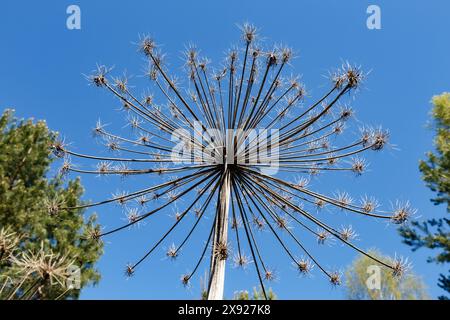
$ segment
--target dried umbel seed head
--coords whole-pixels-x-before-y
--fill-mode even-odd
[[[65,158],[63,163],[59,170],[59,172],[60,176],[64,178],[70,171],[72,167],[72,165],[69,158]]]
[[[346,192],[338,192],[336,199],[337,203],[342,207],[347,207],[353,203],[353,200],[350,195]]]
[[[274,270],[270,269],[266,269],[264,276],[264,279],[267,281],[272,281],[276,279],[276,274]]]
[[[255,225],[258,230],[263,230],[265,227],[265,223],[263,219],[262,218],[254,217],[253,220],[254,225]]]
[[[128,223],[133,224],[138,222],[139,221],[141,216],[140,217],[139,210],[136,208],[127,208],[125,213]]]
[[[330,274],[330,279],[329,277],[330,282],[333,286],[337,286],[341,284],[341,276],[339,272],[334,272]]]
[[[112,69],[110,69],[103,65],[98,65],[97,68],[92,75],[88,76],[87,79],[93,84],[98,87],[102,87],[106,86],[108,82],[106,77],[109,72]]]
[[[289,228],[289,221],[287,217],[285,216],[277,216],[276,219],[276,223],[278,227],[279,228],[283,230]]]
[[[120,147],[120,145],[117,139],[109,138],[107,138],[105,144],[105,146],[109,149],[107,150],[114,152],[112,151],[117,151]]]
[[[114,78],[114,85],[119,92],[126,93],[128,88],[128,78],[125,76],[124,76],[120,78]]]
[[[124,191],[120,192],[118,192],[114,194],[113,195],[114,200],[115,198],[116,203],[120,205],[120,206],[124,206],[125,205],[127,201],[128,193]]]
[[[181,281],[184,287],[188,287],[190,284],[190,275],[186,274],[183,274],[180,278]]]
[[[351,107],[345,106],[341,108],[340,113],[340,119],[344,121],[345,121],[352,117],[353,115],[353,111]]]
[[[284,63],[287,63],[292,59],[293,53],[292,49],[287,47],[285,47],[281,49],[281,54],[280,52],[281,57],[281,61]]]
[[[242,221],[238,218],[233,218],[232,221],[231,227],[232,229],[236,229],[240,227],[242,223]]]
[[[396,224],[402,224],[410,220],[411,217],[416,213],[416,209],[412,208],[409,202],[407,202],[403,204],[399,202],[398,202],[396,206],[396,208],[392,217],[391,216],[391,221]]]
[[[321,244],[336,241],[372,257],[349,242],[356,235],[349,226],[338,231],[333,223],[346,217],[340,214],[334,220],[326,217],[328,211],[345,210],[357,214],[401,223],[410,215],[408,208],[400,208],[394,211],[377,210],[375,201],[366,201],[353,206],[351,197],[345,193],[336,196],[324,195],[309,188],[305,178],[294,184],[290,179],[298,175],[350,172],[361,174],[366,166],[362,160],[350,158],[366,151],[383,149],[387,142],[388,134],[381,130],[366,130],[356,139],[335,139],[351,124],[352,109],[346,106],[347,97],[361,86],[364,75],[359,67],[345,64],[331,76],[334,84],[324,90],[319,99],[298,108],[306,93],[298,80],[285,74],[293,55],[292,49],[280,47],[264,52],[255,44],[256,28],[246,24],[242,29],[241,47],[231,49],[223,67],[211,77],[212,69],[195,48],[186,50],[186,86],[182,88],[170,65],[162,65],[164,55],[160,53],[153,40],[146,36],[140,40],[139,49],[147,57],[146,75],[159,100],[156,105],[147,89],[139,97],[125,79],[110,77],[106,68],[101,66],[90,79],[91,83],[103,88],[118,98],[128,116],[135,115],[136,119],[126,119],[134,137],[117,135],[104,130],[100,123],[94,133],[102,138],[109,137],[108,146],[111,150],[123,152],[123,157],[112,157],[79,153],[58,145],[53,148],[57,156],[69,156],[100,163],[96,170],[75,170],[80,172],[110,175],[140,175],[145,186],[136,190],[96,202],[91,205],[114,203],[139,207],[134,201],[144,194],[156,204],[146,216],[130,215],[127,223],[103,233],[95,230],[94,238],[118,232],[167,210],[177,211],[177,204],[184,201],[182,214],[178,214],[155,243],[155,249],[169,236],[188,211],[198,206],[197,220],[190,211],[188,217],[196,222],[187,232],[180,248],[185,244],[203,214],[218,221],[224,209],[231,210],[234,216],[242,218],[247,237],[228,237],[223,234],[226,228],[213,226],[209,240],[205,242],[199,264],[210,247],[213,261],[226,260],[231,254],[230,246],[224,239],[235,241],[238,254],[234,262],[241,267],[248,263],[248,258],[241,255],[241,248],[256,248],[256,241],[248,231],[264,229],[265,225],[273,231],[278,227],[286,230],[286,243],[280,243],[282,250],[290,254],[303,249],[303,245],[296,239],[295,223]],[[277,149],[277,174],[266,174],[267,163],[260,157],[267,145],[267,135],[271,129],[275,129],[277,138],[271,133],[270,154]],[[235,131],[233,145],[229,149],[225,139],[203,139],[204,126],[196,128],[196,121],[220,132]],[[213,159],[211,151],[227,159],[234,153],[234,161],[244,154],[255,155],[257,161],[225,165]],[[273,271],[267,269],[262,256],[258,251],[258,279],[273,279]],[[309,260],[299,261],[293,258],[294,263],[301,273],[307,273],[312,264]],[[330,276],[309,250],[307,255],[321,271]],[[316,216],[307,210],[322,207],[326,203],[328,210]],[[189,162],[178,161],[188,152],[174,152],[178,145],[189,152]],[[232,208],[224,208],[220,201],[219,193],[226,195]],[[143,253],[134,268],[157,250]],[[169,258],[175,258],[177,254],[174,245],[166,253]],[[211,283],[223,280],[212,270]],[[181,277],[186,286],[194,273]],[[330,277],[333,284],[339,284],[339,274]],[[172,184],[171,177],[175,173],[180,179]],[[221,268],[226,263],[214,263],[212,268]],[[237,230],[238,222],[234,220],[231,227]],[[277,232],[268,232],[268,236],[278,237]],[[185,128],[189,134],[175,134]],[[200,130],[202,142],[195,137]],[[182,136],[180,144],[173,137]],[[114,167],[110,171],[108,162],[112,162]],[[332,179],[338,183],[346,179]],[[117,167],[120,162],[129,165]]]
[[[251,262],[251,259],[247,256],[243,254],[238,254],[233,257],[234,266],[244,268]]]
[[[301,259],[295,263],[295,265],[300,274],[303,275],[309,274],[311,270],[312,270],[314,266],[311,260],[303,258]]]
[[[308,185],[310,181],[308,178],[302,177],[301,178],[297,180],[296,184],[296,188],[297,187],[301,189],[306,188]]]
[[[105,174],[111,171],[112,166],[111,162],[107,161],[102,161],[97,164],[97,170],[99,173],[100,174]]]
[[[105,129],[104,129],[106,125],[101,122],[101,120],[97,120],[95,127],[92,129],[92,133],[94,137],[102,136],[105,132]]]
[[[364,212],[367,213],[373,212],[379,205],[376,199],[372,197],[373,198],[368,198],[366,195],[361,201],[361,207]]]
[[[364,172],[367,166],[366,162],[364,159],[357,157],[353,159],[352,160],[352,170],[357,176],[362,175]]]
[[[229,256],[230,253],[228,244],[224,242],[219,242],[215,245],[214,250],[214,254],[221,260],[227,260]]]
[[[125,268],[125,275],[128,277],[132,277],[134,275],[135,271],[134,267],[130,264],[127,264]]]
[[[399,278],[405,275],[405,273],[409,272],[411,268],[411,264],[409,262],[407,258],[399,257],[395,257],[392,263],[393,273],[394,276],[398,278]]]
[[[346,240],[344,241],[349,241],[355,239],[357,236],[357,234],[353,229],[351,225],[347,227],[342,227],[340,231],[340,235],[341,239]]]
[[[42,284],[55,285],[57,284],[63,286],[65,285],[69,275],[68,269],[73,266],[74,260],[69,260],[67,255],[61,255],[54,253],[50,248],[44,248],[44,242],[41,242],[40,249],[38,250],[30,250],[22,252],[20,255],[15,256],[11,256],[11,260],[17,269],[18,273],[26,277],[32,275],[36,276],[36,280],[40,281]]]
[[[15,250],[18,245],[19,241],[19,238],[16,233],[11,231],[10,228],[4,228],[4,227],[0,229],[0,262],[4,259],[8,259],[10,256]]]
[[[172,244],[169,248],[166,253],[166,256],[172,259],[174,259],[178,257],[178,251],[176,246],[174,245],[176,244]]]
[[[372,150],[378,151],[383,149],[386,144],[388,141],[389,136],[389,132],[385,130],[379,129],[375,131],[374,131],[372,135]]]
[[[189,66],[193,66],[196,64],[198,55],[198,51],[196,47],[193,45],[189,45],[189,48],[185,51],[186,63]]]
[[[101,240],[101,235],[102,235],[100,227],[96,226],[98,227],[95,227],[88,229],[87,234],[87,238],[96,242],[100,242]]]
[[[354,89],[358,87],[361,83],[364,78],[364,74],[361,69],[360,67],[350,65],[347,61],[342,67],[342,72],[343,72],[342,76],[344,77],[346,84],[349,88]]]
[[[269,67],[272,67],[278,64],[279,57],[276,51],[272,51],[267,54],[267,63]]]
[[[51,198],[46,198],[44,201],[44,207],[47,211],[47,213],[51,216],[56,216],[60,211],[62,207],[63,203],[58,197],[57,197],[50,199]]]
[[[362,146],[365,147],[371,143],[371,140],[373,132],[371,129],[365,128],[361,128],[358,130],[360,130]]]
[[[339,135],[343,133],[344,129],[344,124],[342,123],[337,123],[333,128],[333,132],[334,134]]]
[[[254,25],[247,23],[245,23],[241,28],[243,34],[243,38],[246,43],[249,44],[254,41],[257,35],[257,29]]]
[[[326,204],[326,202],[324,200],[320,199],[316,199],[314,203],[317,208],[318,209],[322,209]]]
[[[318,244],[325,244],[326,241],[330,238],[330,234],[326,231],[319,231],[317,234],[317,238]]]
[[[142,38],[141,41],[139,45],[139,49],[144,55],[149,56],[152,54],[154,49],[155,49],[156,45],[153,39],[152,39],[148,36],[146,36]]]
[[[65,144],[63,140],[58,139],[51,145],[51,149],[54,155],[59,158],[63,158],[66,155]]]

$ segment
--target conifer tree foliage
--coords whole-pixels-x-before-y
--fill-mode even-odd
[[[420,161],[419,168],[422,173],[422,177],[427,186],[436,193],[436,197],[430,200],[436,205],[442,205],[446,206],[446,213],[450,213],[450,93],[447,92],[432,98],[433,107],[432,111],[433,125],[436,135],[434,142],[436,151],[427,153],[427,159]],[[448,264],[450,261],[450,220],[447,215],[443,211],[443,217],[431,219],[422,222],[414,221],[410,227],[404,227],[400,228],[400,233],[404,239],[404,242],[415,250],[423,247],[439,251],[435,256],[429,258],[429,262],[434,262],[440,264]],[[437,284],[448,293],[450,292],[450,275],[441,274]],[[441,295],[440,299],[447,299],[449,298]]]
[[[82,204],[80,198],[84,192],[79,179],[65,181],[59,174],[49,178],[50,166],[53,160],[50,147],[57,138],[57,134],[49,130],[44,121],[21,120],[16,118],[13,110],[5,110],[0,119],[0,299],[47,299],[78,298],[80,291],[75,285],[68,289],[66,281],[75,269],[68,270],[69,266],[81,268],[80,288],[90,283],[98,283],[101,274],[94,267],[102,252],[102,244],[88,235],[98,228],[95,215],[84,218],[82,209],[60,210],[62,205],[76,206]]]

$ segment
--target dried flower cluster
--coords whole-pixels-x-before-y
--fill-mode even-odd
[[[7,227],[0,229],[0,266],[7,264],[13,267],[14,275],[7,276],[7,274],[0,275],[0,298],[9,300],[13,299],[30,300],[39,298],[41,290],[46,286],[57,286],[65,290],[57,299],[63,298],[72,288],[67,287],[67,280],[71,276],[70,269],[74,262],[69,260],[66,256],[61,256],[45,249],[42,242],[40,248],[37,252],[29,251],[24,251],[19,246],[20,239],[15,232],[11,232]]]
[[[388,144],[389,132],[380,128],[361,128],[359,136],[347,143],[336,146],[354,112],[343,100],[361,87],[365,75],[361,68],[347,63],[330,73],[330,87],[316,102],[307,102],[305,89],[298,77],[288,77],[284,75],[294,56],[292,49],[285,47],[263,48],[258,40],[258,31],[253,25],[245,24],[242,28],[242,47],[230,50],[222,68],[215,70],[210,65],[210,60],[200,56],[200,52],[192,45],[185,50],[186,83],[170,73],[163,54],[154,40],[147,36],[140,39],[139,50],[149,62],[145,74],[152,87],[138,96],[130,86],[127,77],[110,77],[111,68],[100,66],[88,79],[95,86],[105,89],[119,100],[131,131],[131,135],[118,135],[108,131],[106,125],[99,121],[92,133],[103,140],[107,149],[122,156],[100,156],[74,152],[63,142],[53,144],[54,155],[65,159],[61,173],[69,172],[117,176],[146,175],[152,177],[150,181],[163,181],[132,192],[115,194],[109,199],[82,206],[87,207],[115,203],[125,206],[136,205],[141,209],[126,211],[127,222],[115,228],[91,235],[97,239],[128,228],[169,207],[177,206],[176,218],[169,230],[163,230],[161,237],[139,260],[126,266],[126,275],[133,275],[137,267],[155,251],[191,211],[197,219],[177,246],[173,244],[166,253],[169,258],[176,258],[206,214],[212,218],[205,244],[192,271],[180,278],[186,286],[203,261],[209,246],[212,257],[212,271],[219,262],[232,256],[236,266],[244,267],[252,261],[265,295],[263,281],[274,279],[274,273],[263,260],[264,247],[256,241],[255,232],[265,228],[273,236],[301,274],[307,274],[315,267],[326,276],[333,285],[341,284],[340,273],[326,269],[303,243],[296,232],[296,227],[316,238],[320,245],[333,239],[365,255],[371,256],[352,242],[357,235],[350,225],[339,229],[328,224],[305,208],[309,206],[318,209],[328,207],[395,223],[405,223],[415,213],[408,203],[398,205],[392,212],[379,210],[379,204],[374,198],[366,197],[357,203],[348,193],[325,195],[308,188],[309,177],[328,172],[351,172],[358,176],[364,173],[368,165],[360,155],[365,152],[379,152]],[[258,150],[263,147],[278,151],[276,175],[267,170],[273,163],[258,161]],[[278,139],[265,145],[250,143],[273,129],[277,129]],[[92,170],[72,165],[70,159],[76,157],[96,162],[96,169]],[[403,273],[403,263],[399,260],[389,264],[372,257],[379,264],[392,269],[397,276]],[[186,158],[172,153],[180,143],[183,148],[191,151],[191,162],[186,163]],[[233,236],[233,254],[227,236],[228,223]],[[290,247],[280,235],[280,231],[290,238],[296,247]],[[211,128],[219,132],[214,137],[206,132]],[[299,251],[304,257],[299,259],[294,256]],[[239,157],[250,161],[237,162]],[[218,163],[217,157],[227,160]],[[184,199],[182,209],[178,202]]]

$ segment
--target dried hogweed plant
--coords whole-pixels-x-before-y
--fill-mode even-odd
[[[70,269],[73,265],[74,261],[70,261],[66,255],[60,255],[44,249],[43,241],[39,250],[35,251],[28,250],[24,251],[19,245],[20,240],[19,236],[8,228],[0,228],[0,268],[6,265],[12,267],[13,273],[9,274],[0,274],[0,299],[5,300],[28,300],[43,299],[41,292],[44,287],[49,286],[57,288],[62,288],[65,290],[55,299],[62,299],[72,288],[67,286],[69,278],[72,276]]]
[[[351,172],[360,176],[368,165],[360,156],[363,152],[380,151],[388,144],[388,132],[381,129],[363,128],[355,139],[342,145],[334,145],[340,140],[347,122],[353,115],[353,110],[341,101],[360,88],[365,75],[359,67],[346,63],[330,74],[330,87],[319,100],[307,104],[305,88],[297,78],[283,75],[294,56],[291,48],[278,46],[266,51],[260,46],[256,27],[246,23],[242,28],[242,46],[230,50],[222,68],[213,70],[208,59],[201,57],[195,46],[188,46],[184,55],[187,78],[183,86],[181,79],[171,74],[159,46],[148,36],[140,38],[139,49],[149,63],[145,73],[155,93],[149,90],[138,96],[130,86],[126,77],[110,77],[110,69],[101,65],[88,79],[93,85],[106,90],[119,99],[133,133],[127,136],[113,134],[99,121],[93,131],[95,135],[104,139],[107,149],[122,156],[99,156],[75,152],[60,140],[52,146],[55,155],[64,158],[62,173],[72,172],[99,175],[150,175],[156,183],[140,190],[115,194],[109,199],[82,206],[87,207],[116,203],[123,205],[137,203],[143,209],[126,209],[127,222],[110,230],[94,230],[91,235],[97,240],[137,224],[170,207],[176,208],[175,221],[139,260],[126,266],[126,275],[133,275],[137,267],[152,254],[185,219],[191,212],[196,218],[179,243],[170,246],[166,253],[169,258],[176,258],[186,245],[204,217],[211,217],[205,242],[191,272],[181,276],[182,283],[187,286],[206,256],[210,257],[207,299],[223,299],[225,264],[230,258],[241,268],[252,262],[265,296],[264,282],[275,278],[275,273],[263,260],[264,248],[257,242],[256,231],[267,229],[301,274],[308,274],[315,265],[335,286],[341,283],[339,272],[327,270],[315,257],[295,231],[295,226],[307,232],[321,244],[333,239],[365,255],[399,275],[405,271],[406,263],[397,259],[387,264],[354,245],[355,231],[350,227],[335,228],[304,208],[308,206],[319,208],[326,206],[377,219],[382,219],[398,224],[406,222],[414,212],[408,203],[383,212],[374,198],[364,198],[357,204],[346,192],[331,196],[318,193],[308,187],[309,176],[331,172]],[[82,158],[96,162],[96,170],[89,170],[72,164],[70,158]],[[290,239],[290,246],[280,232]]]

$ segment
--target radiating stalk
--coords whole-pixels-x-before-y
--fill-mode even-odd
[[[220,192],[216,224],[215,227],[211,261],[210,278],[210,282],[208,290],[208,300],[222,300],[223,297],[225,277],[226,257],[218,253],[217,250],[221,245],[227,246],[228,242],[228,220],[230,196],[230,181],[229,172],[225,169],[225,174]]]

